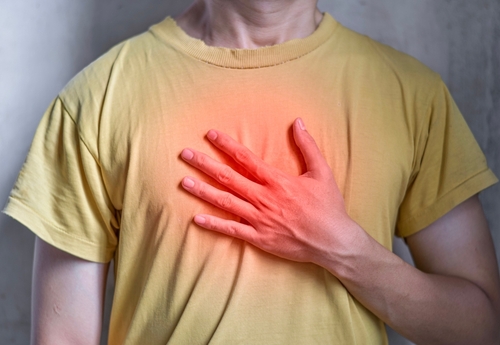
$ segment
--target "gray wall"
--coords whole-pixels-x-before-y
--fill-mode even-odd
[[[52,99],[71,77],[114,44],[123,39],[142,31],[168,14],[175,15],[185,7],[188,1],[131,0],[81,1],[51,0],[32,0],[14,1],[0,0],[0,143],[0,208],[4,204],[23,162],[41,115]],[[423,0],[380,0],[376,1],[354,0],[320,0],[320,8],[331,13],[343,24],[416,57],[442,75],[486,155],[491,168],[500,177],[500,2],[496,0],[465,0],[445,1]],[[0,344],[25,344],[29,343],[31,270],[34,237],[28,230],[0,213]],[[496,185],[481,194],[498,253],[500,243],[500,185]],[[402,241],[397,241],[395,251],[409,260],[408,252]],[[409,343],[390,331],[391,345]],[[113,288],[111,280],[108,290],[108,299]]]

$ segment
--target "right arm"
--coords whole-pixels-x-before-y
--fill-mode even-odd
[[[31,345],[60,344],[99,344],[100,340],[102,324],[106,280],[109,264],[97,263],[84,260],[53,247],[37,237],[35,244],[32,291]]]

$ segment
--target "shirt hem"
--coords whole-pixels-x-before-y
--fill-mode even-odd
[[[396,236],[404,238],[414,234],[428,226],[450,211],[456,206],[476,194],[498,182],[498,179],[489,168],[475,175],[453,189],[437,200],[432,204],[418,211],[415,215],[411,216],[405,220],[398,223],[398,231],[396,231]]]
[[[80,258],[89,261],[103,263],[108,263],[113,257],[114,248],[104,248],[96,246],[95,244],[83,239],[72,236],[50,223],[27,205],[21,201],[11,196],[7,205],[2,212],[16,220],[28,228],[37,236],[47,243],[63,251]]]

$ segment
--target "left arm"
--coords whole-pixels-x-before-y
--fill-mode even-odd
[[[353,296],[391,327],[412,341],[418,344],[498,344],[500,340],[500,284],[494,249],[486,220],[478,197],[474,196],[456,207],[434,223],[406,239],[418,268],[411,266],[379,244],[366,233],[352,248],[352,252],[345,258],[325,262],[326,268],[339,278]]]
[[[202,227],[242,239],[272,254],[294,261],[315,263],[325,268],[339,279],[352,295],[382,320],[414,342],[429,344],[493,344],[499,341],[500,304],[498,270],[491,238],[478,199],[473,198],[460,205],[429,227],[407,238],[419,270],[408,264],[374,240],[347,215],[342,197],[331,171],[317,146],[300,121],[296,120],[293,126],[295,140],[304,157],[308,172],[297,177],[287,175],[263,162],[246,148],[223,133],[210,130],[207,136],[214,145],[229,155],[255,177],[257,182],[250,181],[226,166],[199,152],[186,149],[180,154],[186,162],[203,171],[242,197],[221,191],[204,182],[185,177],[182,182],[183,187],[192,194],[245,219],[248,224],[222,219],[209,215],[196,215],[194,221]]]

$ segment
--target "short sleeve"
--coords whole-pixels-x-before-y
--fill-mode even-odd
[[[406,237],[415,233],[431,224],[462,202],[499,181],[489,168],[484,155],[444,83],[440,80],[433,97],[416,145],[416,154],[412,176],[403,200],[400,206],[397,223],[396,236]]]
[[[64,106],[60,98],[56,98],[44,115],[37,130],[28,155],[13,189],[4,212],[26,226],[46,242],[66,252],[86,260],[97,262],[109,262],[113,256],[117,243],[118,222],[116,218],[117,213],[111,203],[103,181],[99,163],[94,154],[90,152],[73,119]]]

